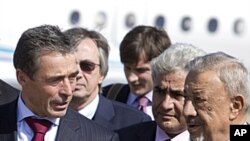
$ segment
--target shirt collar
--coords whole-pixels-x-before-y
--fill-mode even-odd
[[[137,105],[137,100],[136,102],[137,97],[134,93],[130,92],[128,98],[127,104],[130,105]],[[145,95],[149,101],[149,105],[153,104],[152,103],[153,90],[152,92],[152,90]]]
[[[50,121],[54,124],[58,126],[60,121],[60,118],[42,118],[34,114],[24,103],[22,99],[22,92],[19,96],[18,100],[17,113],[17,118],[18,122],[22,122],[26,117],[28,117],[32,116],[39,119],[46,119]]]
[[[83,115],[89,119],[92,119],[94,116],[96,112],[98,106],[99,100],[99,95],[96,95],[96,96],[93,101],[80,110],[79,109],[79,113]]]

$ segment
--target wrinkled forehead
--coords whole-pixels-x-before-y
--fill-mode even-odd
[[[153,80],[154,87],[157,87],[168,90],[176,90],[183,91],[184,89],[185,77],[186,79],[187,72],[183,71],[178,71],[176,72],[169,72],[158,74],[156,76]]]
[[[197,92],[198,93],[202,91],[204,92],[205,91],[210,93],[214,91],[215,90],[224,90],[224,84],[219,78],[216,72],[214,71],[206,71],[200,72],[190,71],[187,76],[185,82],[185,91],[193,93]]]

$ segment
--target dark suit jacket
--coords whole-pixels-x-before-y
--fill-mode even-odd
[[[58,128],[58,132],[56,136],[56,141],[115,141],[119,140],[117,134],[116,134],[97,124],[76,112],[70,109],[68,109],[66,114],[65,116],[61,118],[60,123]],[[17,112],[16,114],[17,106],[17,99],[12,102],[4,105],[0,105],[0,140],[3,141],[16,141],[17,139]]]
[[[127,84],[122,84],[119,83],[115,84],[111,84],[106,86],[102,88],[103,92],[102,94],[103,96],[113,100],[121,102],[126,104],[126,102],[127,102],[130,91],[129,85]],[[118,93],[117,92],[113,98],[113,95],[111,99],[109,96],[108,96],[110,88],[114,85],[122,85],[122,87]]]
[[[112,101],[102,96],[100,96],[99,104],[98,105],[97,110],[93,119],[94,121],[103,126],[109,129],[114,130],[118,129],[134,124],[147,121],[151,121],[151,117],[144,113],[132,107],[120,102],[114,101]]]
[[[119,130],[117,130],[118,135],[119,133],[120,141],[154,141],[156,134],[156,129],[157,125],[155,121],[148,121],[150,122],[146,122],[133,125]]]
[[[13,87],[2,80],[0,78],[0,105],[2,105],[10,102],[16,99],[18,96],[20,92],[19,90]]]

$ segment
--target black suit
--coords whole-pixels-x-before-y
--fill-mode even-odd
[[[144,113],[134,108],[123,103],[121,103],[116,101],[112,101],[102,96],[100,96],[99,103],[94,117],[93,120],[99,124],[109,129],[114,130],[118,129],[138,123],[147,121],[151,121],[151,117]]]
[[[141,123],[134,125],[118,130],[117,129],[117,133],[119,134],[120,141],[154,141],[156,135],[156,131],[157,125],[155,121],[152,121],[148,122]]]
[[[68,109],[66,114],[65,116],[61,118],[56,137],[56,141],[114,141],[119,140],[117,136],[118,135],[111,132],[105,128],[98,125],[92,121],[83,116],[76,112],[70,109]],[[16,111],[17,109],[17,105],[18,97],[17,99],[10,103],[3,105],[0,106],[0,140],[3,141],[16,141],[17,139],[17,115]]]
[[[2,105],[10,102],[17,98],[20,92],[19,90],[13,87],[0,79],[0,105]]]

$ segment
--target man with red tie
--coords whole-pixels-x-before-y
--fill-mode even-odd
[[[69,40],[67,36],[65,36],[57,26],[47,25],[43,25],[37,27],[31,28],[25,31],[20,38],[14,53],[14,66],[16,70],[16,76],[18,81],[21,86],[21,92],[18,97],[11,102],[0,106],[0,140],[3,141],[54,141],[70,141],[68,140],[77,141],[81,140],[92,141],[105,141],[118,140],[117,134],[114,133],[96,124],[74,111],[68,108],[68,106],[72,98],[73,93],[72,92],[75,88],[78,71],[76,58],[73,50],[71,49]]]

